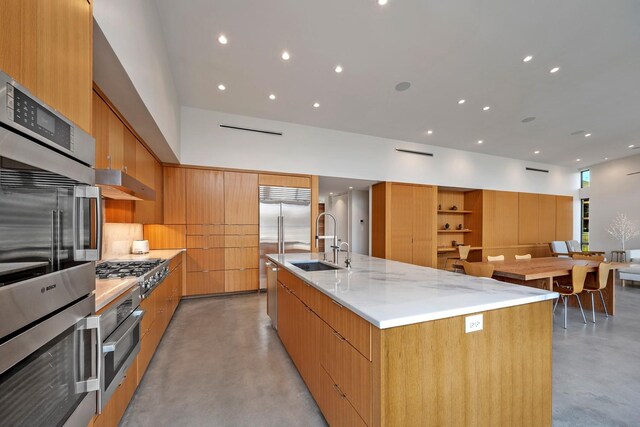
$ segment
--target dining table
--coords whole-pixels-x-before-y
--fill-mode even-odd
[[[494,269],[493,278],[501,281],[545,289],[553,291],[554,287],[554,282],[571,283],[571,273],[574,265],[585,265],[589,266],[586,282],[586,286],[597,287],[597,270],[600,262],[587,260],[575,260],[571,258],[557,257],[543,257],[519,260],[487,261],[482,263],[493,265]],[[617,269],[627,265],[623,263],[612,263],[613,270],[608,279],[607,285],[602,291],[608,313],[611,315],[615,314],[615,277]],[[579,297],[585,309],[591,309],[591,298],[586,292],[582,292]],[[595,311],[604,312],[604,308],[599,300],[595,301]],[[570,305],[577,306],[575,298],[570,298]]]

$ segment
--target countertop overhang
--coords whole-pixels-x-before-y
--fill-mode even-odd
[[[368,321],[380,329],[390,328],[509,307],[545,301],[558,298],[558,293],[520,285],[511,284],[487,278],[480,278],[457,273],[356,254],[352,254],[352,269],[345,269],[308,272],[294,266],[291,262],[317,260],[323,255],[307,253],[271,254],[266,256],[271,260]]]

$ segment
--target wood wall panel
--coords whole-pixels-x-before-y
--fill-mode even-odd
[[[414,186],[412,185],[391,183],[391,189],[390,199],[390,209],[391,223],[388,232],[388,250],[385,258],[407,263],[412,263],[413,259],[413,229],[414,207]]]
[[[519,244],[540,243],[539,232],[539,195],[530,193],[519,193],[519,213],[518,228]]]
[[[264,174],[260,173],[259,176],[259,180],[258,182],[260,186],[277,186],[282,187],[305,188],[311,188],[311,178],[308,176],[282,175],[274,174]]]
[[[465,316],[456,317],[383,330],[375,330],[373,343],[379,342],[379,348],[373,352],[382,359],[373,365],[374,425],[404,426],[479,425],[551,425],[552,421],[552,301],[537,303],[483,312],[484,330],[465,334]],[[438,343],[437,351],[433,351],[434,342]],[[425,357],[415,357],[416,353]]]
[[[133,210],[134,202],[129,200],[122,200],[104,199],[105,219],[105,223],[132,223],[134,220]]]
[[[224,173],[220,171],[203,169],[186,169],[185,175],[186,183],[186,224],[224,224],[225,209],[224,200],[225,189],[224,180]]]
[[[538,243],[547,243],[555,240],[556,232],[556,195],[549,195],[539,194],[539,234]]]
[[[482,222],[483,216],[483,190],[478,190],[474,191],[468,191],[464,193],[464,209],[472,211],[472,213],[463,215],[465,218],[465,226],[473,232],[464,234],[464,244],[474,246],[482,246],[483,232],[483,226]]]
[[[149,224],[144,226],[144,238],[149,241],[150,249],[181,249],[186,247],[185,225],[169,225]]]
[[[228,172],[224,172],[224,212],[225,224],[259,224],[259,197],[258,174],[250,173]]]
[[[513,192],[493,191],[483,190],[483,241],[482,246],[490,247],[518,245],[518,238],[519,198],[518,193]]]
[[[168,167],[164,167],[163,171],[164,215],[164,224],[186,224],[186,184],[185,169],[181,168]]]
[[[387,212],[389,208],[389,204],[387,200],[389,196],[389,190],[390,184],[386,182],[382,182],[372,186],[371,228],[372,228],[371,244],[372,248],[372,256],[382,258],[386,258],[386,246],[387,224],[388,217]]]
[[[229,270],[225,271],[225,292],[238,292],[254,290],[259,290],[259,269],[246,269],[244,270]]]
[[[437,267],[437,234],[433,232],[437,224],[437,208],[438,192],[436,187],[430,186],[414,186],[413,191],[413,248],[412,263],[418,265],[430,267]]]
[[[569,196],[556,196],[556,235],[554,240],[560,240],[564,241],[573,239],[573,197]]]

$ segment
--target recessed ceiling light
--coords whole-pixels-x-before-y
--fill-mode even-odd
[[[427,133],[429,135],[433,134],[433,130],[428,130]]]
[[[378,4],[382,6],[386,5],[388,2],[388,0],[378,0]]]
[[[591,136],[591,133],[587,133],[583,136],[586,137],[587,137],[587,138]]]
[[[540,152],[541,151],[538,150],[534,151],[534,154],[539,154]]]
[[[633,144],[629,145],[629,148],[634,148],[635,146],[636,145]]]
[[[458,104],[462,105],[463,104],[467,101],[464,99],[460,99],[458,102]]]
[[[608,157],[605,157],[604,160],[608,160]]]
[[[343,67],[341,65],[337,65],[335,68],[335,72],[337,73],[341,73],[343,71]]]
[[[353,187],[351,186],[349,186],[349,189],[353,189]]]
[[[490,106],[485,106],[484,108],[483,106],[483,111],[488,111],[490,108]]]
[[[290,59],[290,55],[288,51],[287,52],[286,50],[282,52],[281,57],[285,61]]]
[[[218,38],[219,43],[223,45],[225,45],[229,42],[224,34],[221,34]]]
[[[218,88],[221,91],[225,91],[226,89],[225,85],[224,84],[220,84],[219,83]]]
[[[577,130],[579,131],[575,131],[571,133],[572,136],[579,135],[585,132],[584,130]]]
[[[575,160],[577,161],[575,162],[579,162],[582,160],[579,158]]]
[[[552,67],[554,68],[550,69],[550,73],[555,73],[559,71],[560,67]]]
[[[270,94],[269,97],[270,100],[274,100],[276,99],[276,95],[274,94]]]
[[[483,140],[478,140],[477,142],[478,144],[482,144],[483,142]]]
[[[395,88],[396,91],[405,91],[409,89],[412,83],[404,81],[406,82],[401,82],[396,85]]]
[[[534,56],[528,55],[523,58],[523,62],[525,62],[525,63],[530,61],[534,58],[532,57]]]
[[[522,123],[528,123],[533,121],[537,118],[536,117],[530,116],[531,117],[527,117],[521,120]]]
[[[320,106],[321,105],[317,102],[316,101],[313,105],[314,108],[319,108]]]
[[[332,195],[335,193],[331,192],[328,194]]]

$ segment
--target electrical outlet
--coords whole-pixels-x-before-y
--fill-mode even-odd
[[[483,330],[483,314],[476,314],[478,315],[468,316],[465,319],[465,332],[468,333],[479,331]]]

